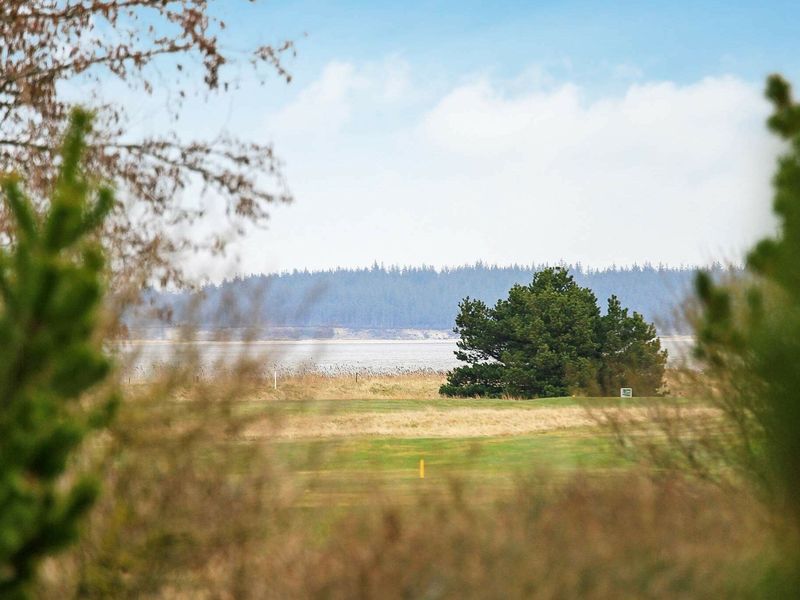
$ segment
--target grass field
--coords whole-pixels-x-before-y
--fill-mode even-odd
[[[297,440],[280,442],[279,453],[287,459],[306,486],[304,504],[318,505],[334,501],[338,503],[357,503],[360,495],[380,493],[394,497],[447,489],[455,482],[491,497],[511,488],[515,480],[545,470],[550,476],[555,472],[571,472],[578,468],[589,469],[595,473],[624,467],[626,463],[610,440],[591,430],[582,429],[521,436],[496,436],[464,438],[417,438],[361,437],[333,440]],[[425,478],[420,478],[420,460],[424,460]]]
[[[429,375],[362,378],[307,376],[277,382],[241,378],[160,389],[143,386],[132,388],[112,434],[103,493],[79,546],[51,570],[40,597],[60,597],[64,589],[78,590],[69,597],[110,597],[123,588],[129,597],[204,598],[535,598],[794,597],[772,593],[789,578],[792,566],[780,562],[785,553],[764,526],[769,513],[745,487],[721,488],[649,459],[635,447],[641,442],[671,451],[674,447],[657,441],[661,422],[647,420],[678,409],[689,425],[717,418],[709,404],[689,398],[555,398],[535,400],[440,398],[437,391],[443,377]],[[603,416],[628,419],[623,432],[634,437],[624,451]],[[425,460],[425,478],[420,478],[420,460]]]
[[[611,433],[601,425],[603,411],[617,410],[631,419],[647,422],[648,407],[665,401],[659,398],[551,398],[534,400],[447,398],[438,397],[441,375],[409,375],[360,378],[311,376],[284,381],[274,390],[267,388],[263,393],[245,400],[242,406],[255,418],[243,435],[244,441],[269,440],[306,487],[305,498],[311,504],[334,502],[353,503],[361,493],[379,491],[393,496],[446,488],[455,480],[490,494],[511,488],[517,479],[541,472],[553,475],[569,475],[579,470],[598,476],[619,472],[632,465],[619,450]],[[705,416],[710,411],[697,402],[681,400],[686,410]],[[420,479],[420,459],[425,461],[425,477]]]

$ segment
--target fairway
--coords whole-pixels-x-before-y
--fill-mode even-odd
[[[671,405],[677,401],[660,398],[551,398],[532,400],[451,398],[438,398],[424,389],[421,398],[385,397],[357,398],[360,385],[348,394],[337,391],[338,399],[326,399],[324,390],[315,399],[297,400],[274,397],[250,398],[246,403],[248,413],[257,415],[241,436],[240,442],[268,442],[304,487],[302,504],[358,504],[360,495],[377,493],[410,497],[422,490],[445,490],[455,483],[492,496],[513,487],[515,480],[542,473],[558,477],[581,472],[593,477],[619,473],[632,466],[602,421],[610,413],[643,424],[652,416],[650,408],[666,402]],[[681,400],[682,412],[697,418],[713,416],[714,412],[700,403]],[[419,460],[425,460],[425,479],[419,477]],[[385,386],[400,397],[403,385]]]
[[[422,490],[444,490],[458,480],[459,485],[486,492],[499,492],[511,488],[516,479],[543,472],[553,475],[573,473],[577,469],[585,469],[597,474],[623,469],[627,463],[608,436],[590,428],[577,428],[572,430],[520,436],[496,436],[461,438],[393,438],[385,437],[284,441],[276,445],[280,454],[307,485],[307,491],[314,504],[334,497],[349,502],[358,502],[358,495],[375,493],[411,495]],[[425,480],[419,478],[419,462],[425,460]]]

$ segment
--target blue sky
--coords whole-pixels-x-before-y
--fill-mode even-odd
[[[592,1],[474,2],[342,2],[320,1],[259,3],[249,7],[228,3],[221,12],[252,41],[297,38],[300,54],[294,70],[302,79],[332,59],[359,61],[392,54],[400,55],[428,75],[450,80],[477,70],[490,70],[500,76],[512,76],[532,63],[569,64],[564,71],[587,82],[602,86],[609,66],[630,65],[649,78],[688,82],[711,74],[734,73],[748,79],[760,79],[769,72],[780,71],[790,76],[798,74],[800,43],[797,26],[800,9],[796,1],[647,1],[608,2]]]
[[[761,94],[765,75],[777,71],[800,83],[800,2],[589,2],[314,2],[217,2],[215,9],[228,23],[226,44],[235,49],[295,38],[298,55],[287,63],[295,79],[287,86],[275,80],[258,87],[244,70],[239,91],[188,109],[181,126],[188,135],[210,135],[226,129],[245,137],[274,142],[297,200],[292,206],[276,208],[268,231],[253,230],[235,248],[240,261],[212,266],[204,261],[197,270],[214,278],[232,273],[387,263],[449,265],[467,262],[579,262],[595,266],[640,262],[699,263],[717,259],[737,260],[753,240],[771,230],[769,178],[779,147],[762,125],[769,109]]]

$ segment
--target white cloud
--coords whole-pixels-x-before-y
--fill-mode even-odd
[[[674,157],[676,170],[697,166],[697,161],[717,160],[730,152],[729,143],[743,135],[766,137],[762,124],[766,106],[753,88],[734,78],[719,78],[681,87],[669,82],[631,85],[623,96],[601,98],[590,103],[582,101],[580,88],[572,84],[565,84],[550,91],[540,91],[508,97],[485,80],[457,88],[446,95],[423,119],[423,133],[434,143],[453,152],[471,156],[506,158],[508,153],[535,161],[541,160],[565,166],[575,163],[577,159],[593,156],[593,164],[615,161],[619,167],[628,167],[631,163],[650,162]]]
[[[504,84],[485,77],[452,86],[435,96],[442,83],[420,82],[404,62],[397,60],[365,65],[330,63],[317,80],[300,91],[292,102],[267,119],[288,165],[288,175],[298,202],[276,212],[269,231],[255,234],[243,244],[243,271],[364,264],[377,260],[387,263],[443,265],[481,260],[500,263],[574,261],[596,266],[637,262],[695,263],[720,258],[738,258],[742,250],[771,227],[769,182],[779,145],[769,137],[763,124],[769,108],[756,87],[733,77],[711,77],[686,86],[670,82],[638,82],[617,93],[591,97],[576,83],[533,82],[525,88],[518,80]]]
[[[397,102],[412,94],[408,64],[397,58],[391,58],[379,63],[370,64],[359,68],[348,62],[331,62],[324,69],[320,77],[302,90],[292,102],[267,118],[267,132],[280,138],[313,137],[328,136],[339,131],[351,122],[357,105],[365,102],[371,107],[378,105]]]
[[[349,63],[334,62],[326,66],[320,78],[303,90],[293,102],[268,119],[267,131],[279,135],[294,135],[330,133],[339,129],[351,117],[350,97],[353,91],[362,84],[362,80],[356,75],[354,67]]]
[[[757,90],[740,80],[722,76],[683,86],[662,82],[631,85],[624,94],[585,102],[577,85],[565,84],[556,89],[509,96],[486,80],[453,89],[422,119],[421,138],[449,153],[449,172],[472,172],[476,181],[483,179],[493,198],[481,227],[512,234],[496,239],[509,250],[496,253],[507,260],[522,254],[525,229],[512,220],[501,228],[498,212],[548,225],[528,237],[533,256],[597,263],[644,261],[692,262],[711,259],[720,251],[732,259],[752,238],[770,227],[768,183],[778,145],[770,139],[763,124],[768,108]]]

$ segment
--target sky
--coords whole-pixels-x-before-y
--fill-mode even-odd
[[[342,2],[218,2],[215,9],[227,24],[228,44],[237,49],[293,38],[298,53],[286,63],[294,78],[288,86],[274,77],[262,86],[243,68],[237,91],[188,107],[179,125],[187,135],[212,135],[224,131],[261,142],[272,142],[283,162],[294,203],[274,208],[266,229],[250,229],[224,260],[189,259],[196,274],[216,279],[235,274],[382,264],[447,266],[482,261],[497,264],[563,262],[599,267],[637,263],[700,264],[716,260],[738,261],[751,242],[775,229],[770,212],[770,178],[781,147],[763,126],[770,109],[762,94],[766,75],[777,71],[800,83],[800,3],[776,1],[747,2],[675,1],[666,2],[540,1]]]

